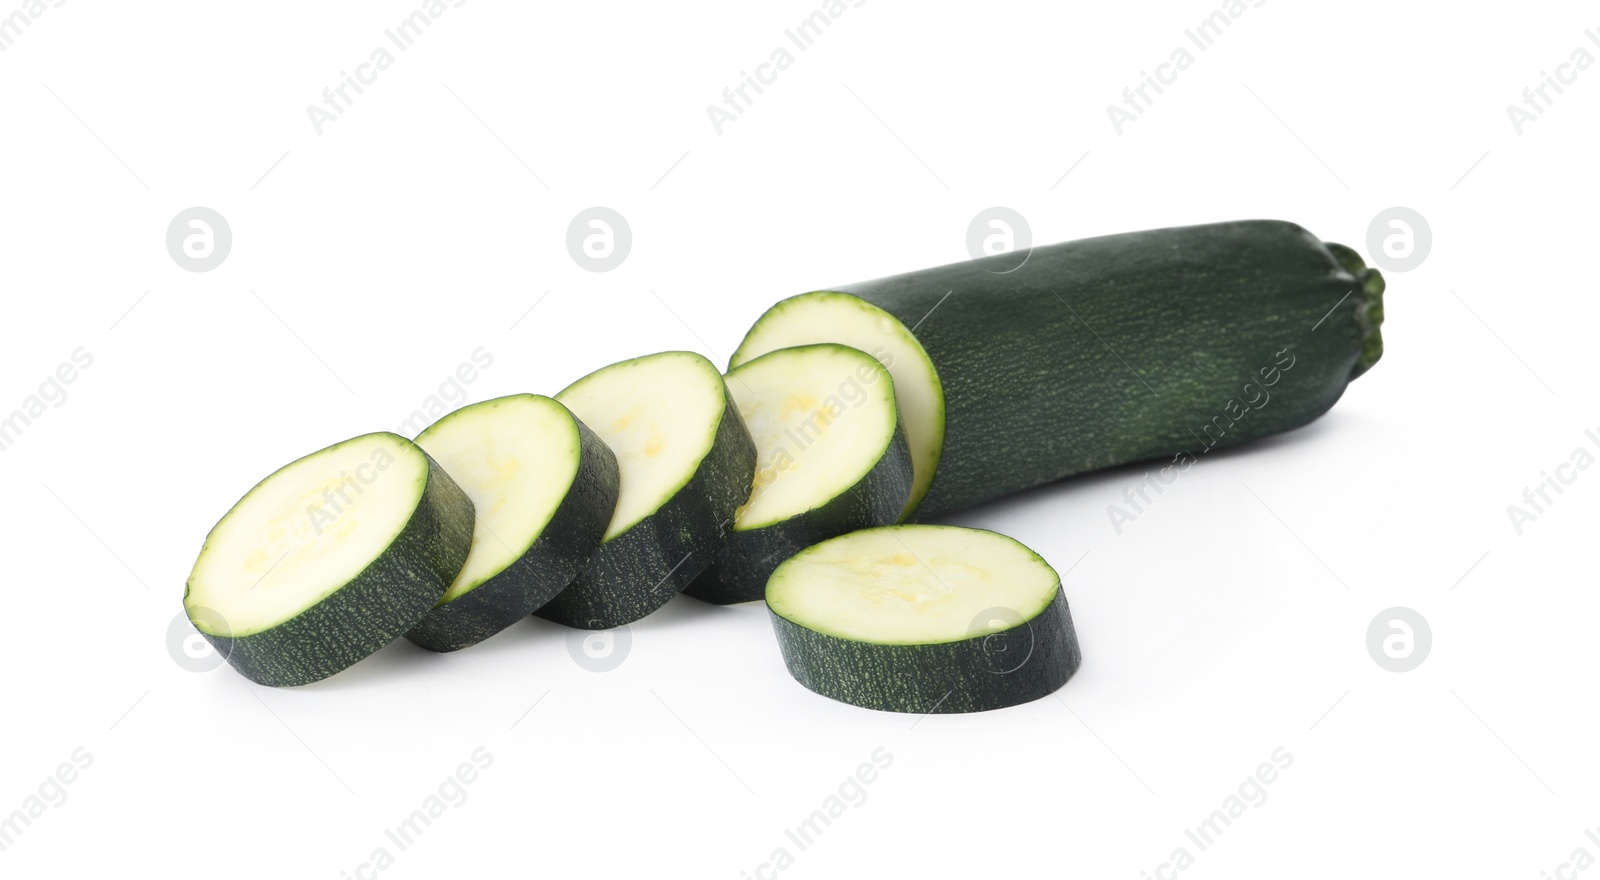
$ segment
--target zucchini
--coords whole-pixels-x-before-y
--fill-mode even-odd
[[[424,430],[415,441],[454,478],[475,504],[476,522],[468,560],[430,613],[405,635],[411,642],[432,651],[452,651],[471,646],[512,625],[549,601],[574,579],[597,547],[612,517],[620,490],[616,457],[605,443],[557,401],[540,395],[522,394],[486,400],[455,411]]]
[[[424,450],[398,435],[382,432],[359,436],[294,461],[265,478],[237,502],[208,533],[188,581],[183,602],[190,619],[202,636],[245,677],[264,686],[294,686],[319,680],[344,669],[402,635],[426,616],[463,567],[472,544],[474,507],[468,496]]]
[[[777,350],[752,360],[729,372],[726,380],[741,417],[754,438],[759,461],[749,499],[738,511],[716,560],[684,590],[686,595],[721,604],[761,600],[772,569],[796,552],[822,540],[859,529],[895,522],[909,495],[914,470],[897,411],[892,381],[887,370],[869,354],[839,344],[819,344]]]
[[[620,496],[601,543],[580,575],[535,615],[568,626],[589,629],[611,629],[634,621],[661,607],[709,565],[722,543],[724,532],[751,491],[756,459],[755,445],[731,398],[720,371],[703,355],[673,350],[609,365],[576,381],[555,397],[611,446],[620,468]]]
[[[1348,247],[1324,242],[1292,223],[1258,220],[1129,233],[1035,248],[1019,268],[1013,255],[994,256],[788,298],[761,315],[731,359],[734,367],[781,347],[828,341],[886,350],[917,472],[908,516],[933,517],[1075,474],[1150,459],[1198,454],[1303,426],[1331,408],[1350,381],[1372,367],[1381,355],[1382,277]]]
[[[822,542],[781,563],[767,584],[766,599],[784,661],[797,682],[823,696],[865,708],[912,713],[963,713],[1002,708],[1041,698],[1059,689],[1080,666],[1081,655],[1059,576],[1044,560],[1015,540],[993,532],[952,526],[899,525],[864,530]]]

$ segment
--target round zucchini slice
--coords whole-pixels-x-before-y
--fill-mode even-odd
[[[789,556],[820,541],[863,528],[896,522],[912,489],[913,465],[898,413],[893,382],[888,371],[869,354],[840,344],[818,344],[781,349],[756,358],[728,372],[728,387],[755,442],[759,460],[750,499],[740,507],[716,561],[684,590],[686,595],[721,604],[761,600],[772,571]]]
[[[872,355],[891,372],[898,399],[899,413],[914,466],[913,486],[897,520],[909,520],[931,487],[942,456],[945,440],[945,393],[932,359],[912,332],[894,316],[878,306],[846,293],[819,291],[793,296],[772,306],[755,323],[729,361],[733,369],[770,352],[794,346],[831,342],[851,346]]]
[[[184,601],[190,619],[202,636],[244,676],[266,686],[294,686],[316,681],[343,670],[397,638],[421,621],[463,568],[472,542],[474,508],[466,493],[422,449],[399,435],[383,432],[356,437],[290,463],[261,481],[228,511],[207,536],[188,581]]]
[[[452,651],[471,646],[509,627],[552,599],[575,578],[600,542],[615,509],[619,488],[617,460],[606,444],[557,401],[540,395],[521,394],[488,400],[454,411],[423,431],[415,441],[451,475],[473,501],[476,517],[471,550],[466,563],[430,613],[405,635],[413,643],[433,651]]]
[[[989,531],[951,526],[903,525],[863,530],[822,542],[781,563],[767,584],[766,599],[786,666],[800,684],[821,695],[866,708],[909,713],[964,713],[1002,708],[1040,699],[1061,687],[1081,664],[1079,646],[1058,575],[1044,560],[1014,539]]]
[[[693,352],[670,351],[609,365],[575,382],[555,397],[608,443],[620,468],[620,495],[602,542],[575,581],[534,614],[577,629],[609,629],[638,620],[666,603],[711,563],[737,510],[750,494],[756,459],[755,445],[716,366]]]

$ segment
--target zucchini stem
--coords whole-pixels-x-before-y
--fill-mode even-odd
[[[1343,268],[1355,278],[1362,297],[1356,308],[1355,317],[1361,336],[1361,352],[1350,374],[1352,380],[1366,372],[1381,358],[1383,349],[1381,331],[1383,316],[1382,296],[1386,287],[1385,279],[1377,269],[1368,267],[1357,251],[1347,246],[1332,242],[1324,242],[1325,246]]]

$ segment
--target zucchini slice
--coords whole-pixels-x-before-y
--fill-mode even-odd
[[[836,341],[888,357],[917,471],[909,515],[933,517],[1079,473],[1145,460],[1190,456],[1300,427],[1329,410],[1352,381],[1380,358],[1383,278],[1348,247],[1323,242],[1294,223],[1257,220],[1129,233],[1035,248],[1019,268],[1011,255],[994,256],[793,297],[775,305],[756,322],[730,361],[734,367],[779,347]]]
[[[609,365],[575,382],[555,397],[611,446],[620,468],[620,497],[601,544],[575,581],[534,614],[554,622],[585,629],[609,629],[638,620],[666,603],[711,563],[739,506],[745,502],[751,490],[756,460],[755,445],[717,368],[703,355],[673,350]]]
[[[443,652],[469,647],[523,619],[571,583],[598,546],[614,511],[620,490],[617,460],[605,443],[557,401],[540,395],[521,394],[488,400],[454,411],[423,431],[415,441],[454,478],[475,504],[476,518],[471,551],[464,566],[431,612],[405,636],[425,649]]]
[[[777,350],[750,361],[728,373],[728,387],[755,442],[759,460],[749,500],[737,510],[732,529],[714,563],[685,589],[686,595],[721,604],[761,600],[771,571],[792,554],[827,538],[896,521],[909,496],[914,467],[898,415],[892,378],[880,363],[864,352],[838,344],[818,344]]]
[[[905,525],[868,529],[825,541],[794,555],[776,569],[767,586],[766,599],[786,666],[798,683],[823,696],[861,707],[907,713],[963,713],[1001,708],[1039,699],[1059,689],[1081,665],[1079,646],[1058,575],[1044,560],[1015,540],[993,532],[952,526]]]
[[[855,295],[822,291],[791,297],[771,307],[753,326],[731,358],[730,370],[775,350],[809,344],[834,342],[869,353],[890,372],[914,469],[913,486],[897,520],[905,520],[917,509],[929,490],[941,460],[945,431],[945,398],[942,384],[934,363],[917,339],[894,315]]]
[[[188,581],[183,604],[200,634],[245,677],[264,686],[294,686],[319,680],[344,669],[394,640],[422,620],[464,566],[472,543],[474,508],[467,494],[422,449],[399,435],[383,432],[356,437],[294,461],[262,480],[232,507],[208,534]]]

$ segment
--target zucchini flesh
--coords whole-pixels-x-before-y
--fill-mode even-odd
[[[474,509],[471,500],[437,463],[410,441],[388,432],[360,436],[296,460],[268,476],[236,503],[209,533],[187,583],[184,602],[192,623],[226,660],[250,680],[269,686],[292,686],[319,680],[344,669],[405,633],[427,614],[465,564],[472,541]]]
[[[549,601],[573,580],[596,548],[613,515],[619,491],[618,463],[608,446],[558,402],[545,396],[522,394],[488,400],[454,411],[423,431],[415,441],[451,475],[473,501],[477,517],[468,560],[432,611],[405,635],[410,641],[432,651],[453,651],[475,644],[509,627]]]
[[[914,468],[913,486],[898,519],[908,518],[928,492],[941,458],[944,437],[945,403],[942,384],[929,356],[907,326],[882,309],[856,296],[818,292],[784,300],[762,316],[730,359],[730,370],[738,368],[756,358],[779,349],[817,343],[838,343],[869,353],[890,372]]]
[[[985,258],[792,297],[774,306],[758,320],[732,358],[734,366],[779,347],[842,340],[862,349],[898,345],[891,367],[918,469],[929,485],[914,513],[919,519],[937,516],[1075,474],[1143,460],[1191,456],[1302,426],[1329,410],[1352,380],[1380,358],[1383,279],[1347,247],[1324,243],[1297,225],[1279,221],[1246,221],[1122,234],[1035,248],[1020,268],[1010,254]],[[942,398],[939,416],[923,402]]]
[[[564,590],[535,612],[537,616],[580,629],[608,629],[635,621],[665,604],[711,563],[738,508],[748,498],[755,469],[756,450],[718,369],[699,354],[674,350],[616,363],[587,375],[555,397],[600,436],[614,452],[620,471],[620,495],[605,535],[581,574]]]
[[[790,555],[822,540],[855,530],[895,522],[912,488],[913,464],[898,417],[893,383],[887,370],[869,354],[842,345],[820,344],[782,349],[748,362],[728,373],[727,384],[756,445],[758,461],[749,500],[739,508],[717,559],[685,589],[686,595],[721,604],[760,600],[773,569]]]
[[[1059,577],[1045,561],[1015,540],[993,532],[952,526],[902,525],[862,530],[826,541],[798,553],[779,566],[769,581],[765,598],[787,668],[801,685],[826,697],[866,708],[913,713],[959,713],[996,709],[1038,699],[1056,691],[1077,669],[1082,659]]]

